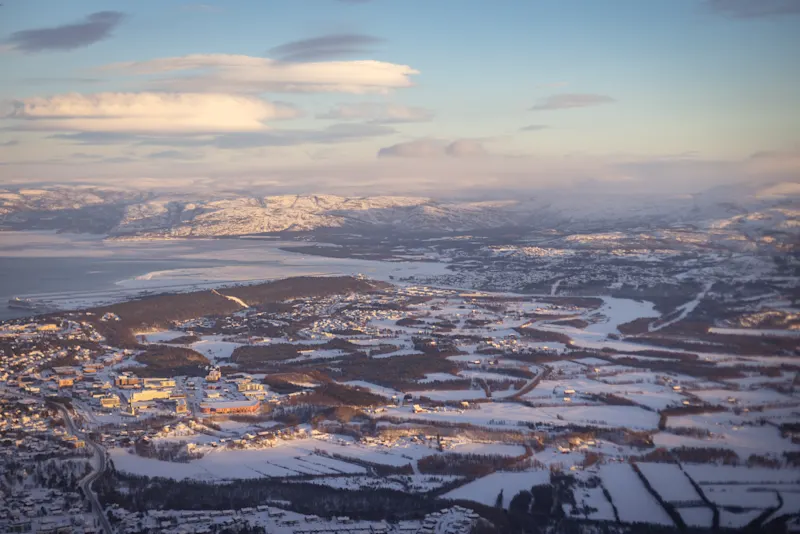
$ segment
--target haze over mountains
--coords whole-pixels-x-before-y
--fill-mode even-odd
[[[48,229],[109,234],[115,236],[168,237],[213,237],[285,232],[305,232],[332,229],[360,232],[392,231],[438,234],[514,227],[541,230],[607,231],[680,225],[780,235],[790,239],[797,236],[800,191],[795,183],[784,182],[769,185],[724,187],[714,188],[696,195],[667,198],[627,197],[548,193],[524,198],[493,201],[461,201],[401,196],[370,196],[300,195],[258,196],[241,193],[224,193],[200,196],[189,193],[158,193],[96,188],[49,187],[44,189],[0,189],[0,227],[7,229]]]

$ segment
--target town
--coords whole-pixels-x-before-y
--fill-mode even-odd
[[[504,532],[516,525],[557,520],[630,529],[645,525],[679,529],[760,528],[770,531],[797,528],[800,505],[800,437],[796,330],[743,332],[709,323],[706,302],[675,323],[651,301],[620,298],[511,294],[378,282],[361,277],[300,278],[191,293],[161,295],[85,310],[61,312],[0,323],[0,400],[3,404],[0,438],[2,528],[10,532],[287,532],[439,533]],[[705,289],[708,300],[726,297]]]

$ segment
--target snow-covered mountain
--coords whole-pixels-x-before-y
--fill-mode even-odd
[[[289,195],[260,197],[241,194],[224,194],[200,197],[188,194],[159,194],[92,188],[59,188],[0,190],[0,226],[9,229],[47,228],[74,231],[93,231],[118,236],[172,237],[208,237],[339,229],[350,232],[390,231],[420,233],[439,233],[487,230],[508,227],[568,230],[576,232],[606,232],[689,226],[700,229],[797,235],[800,217],[798,189],[786,184],[772,184],[766,188],[743,187],[712,190],[693,196],[674,198],[644,198],[583,196],[573,193],[550,194],[504,201],[478,202],[437,200],[428,198],[387,196],[349,197],[330,195]]]

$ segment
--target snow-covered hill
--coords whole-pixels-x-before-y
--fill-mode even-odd
[[[547,194],[504,201],[480,202],[437,200],[423,197],[306,195],[258,196],[230,194],[205,196],[177,193],[167,195],[104,189],[55,187],[40,189],[0,190],[0,226],[13,229],[45,228],[76,231],[99,231],[117,236],[174,237],[199,236],[206,237],[339,229],[350,232],[370,232],[389,231],[423,233],[471,232],[508,227],[566,230],[578,234],[597,234],[619,232],[651,232],[655,229],[689,228],[712,234],[716,231],[735,232],[757,239],[764,235],[784,234],[790,236],[798,234],[798,190],[785,184],[771,184],[766,187],[741,187],[711,190],[695,196],[675,198],[646,198],[582,196],[574,193]]]

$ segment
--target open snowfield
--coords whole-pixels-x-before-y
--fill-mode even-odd
[[[147,343],[162,343],[167,342],[182,336],[186,335],[186,333],[182,331],[178,330],[168,330],[164,331],[151,332],[144,334],[145,339]]]
[[[688,526],[691,526],[705,528],[710,528],[713,523],[713,512],[711,508],[706,506],[699,507],[691,507],[679,508],[678,512]]]
[[[604,486],[611,495],[613,502],[617,508],[621,522],[641,522],[654,523],[671,526],[674,524],[658,502],[646,489],[642,482],[629,464],[623,463],[603,464],[599,470]]]
[[[743,466],[721,466],[710,464],[684,464],[684,468],[699,485],[730,482],[745,483],[760,483],[767,484],[790,483],[800,485],[800,469],[786,469],[750,468]]]
[[[235,349],[244,344],[234,342],[222,341],[222,336],[203,336],[200,341],[191,344],[189,347],[207,357],[212,363],[216,363],[219,359],[229,359]]]
[[[709,403],[719,405],[729,405],[734,404],[746,407],[750,407],[785,404],[791,403],[800,406],[800,399],[788,396],[767,388],[763,388],[756,391],[733,391],[720,389],[697,391],[693,392],[696,396]]]
[[[689,480],[677,465],[673,464],[659,463],[637,463],[637,465],[653,487],[665,501],[673,503],[684,501],[700,501],[701,499]]]
[[[714,432],[721,426],[739,426],[747,424],[760,425],[762,420],[776,424],[787,422],[796,422],[800,413],[800,409],[796,407],[785,407],[781,408],[771,408],[758,411],[742,412],[738,414],[731,412],[718,412],[672,417],[668,418],[668,427],[685,427],[706,428]]]
[[[483,389],[470,389],[468,390],[434,390],[414,391],[413,394],[415,397],[426,397],[435,401],[467,401],[487,398],[486,393]]]
[[[503,491],[503,507],[507,509],[512,498],[519,492],[523,490],[529,491],[534,485],[548,484],[550,480],[550,472],[546,470],[518,472],[497,472],[475,480],[444,495],[445,498],[470,500],[489,506],[494,506],[500,491]]]
[[[799,451],[800,446],[792,444],[790,440],[783,438],[777,428],[770,426],[748,426],[732,427],[715,427],[709,428],[713,434],[707,438],[699,438],[684,436],[663,432],[656,434],[653,439],[655,446],[668,448],[683,447],[704,447],[723,448],[733,450],[741,459],[745,460],[752,454],[771,454],[780,456],[786,451]]]
[[[775,492],[759,486],[737,485],[722,484],[718,485],[703,485],[703,490],[709,500],[721,506],[736,506],[746,508],[756,508],[763,509],[777,506],[779,502]]]
[[[572,423],[579,424],[589,424],[600,427],[622,427],[639,430],[651,430],[658,427],[658,414],[637,407],[623,406],[573,406],[530,408],[523,405],[497,402],[498,403],[482,403],[478,409],[437,411],[414,414],[406,408],[389,409],[388,415],[410,419],[464,423],[495,427],[516,427],[518,422],[529,422],[561,426]]]
[[[752,521],[758,517],[764,510],[759,509],[740,511],[723,510],[720,511],[720,526],[725,528],[738,529],[745,527]]]
[[[363,467],[333,459],[316,455],[304,449],[290,446],[282,446],[269,449],[228,451],[224,450],[210,452],[200,459],[187,463],[176,463],[141,457],[129,453],[122,449],[110,449],[109,454],[117,470],[145,476],[181,479],[216,480],[225,480],[270,477],[296,476],[306,474],[362,474],[366,472]]]

